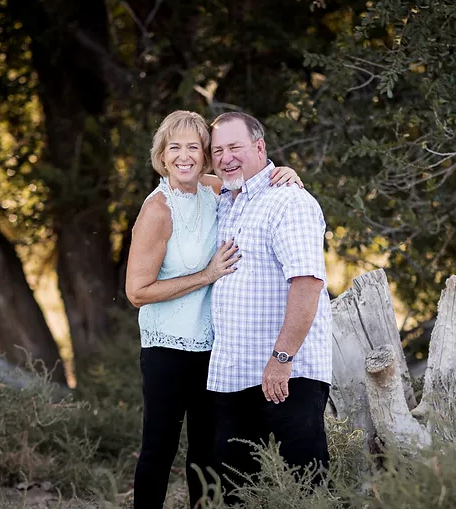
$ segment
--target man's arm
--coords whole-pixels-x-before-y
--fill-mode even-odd
[[[275,351],[285,351],[291,355],[296,355],[311,327],[318,308],[319,297],[325,281],[324,242],[325,223],[321,209],[315,200],[300,191],[290,191],[292,199],[287,200],[285,207],[273,217],[271,228],[272,234],[272,247],[277,259],[282,265],[284,276],[290,283],[288,295],[285,319],[275,345]],[[288,380],[292,371],[292,363],[281,364],[276,358],[271,357],[265,368],[263,375],[263,389],[266,399],[277,403],[284,400],[288,393]]]
[[[301,276],[292,278],[288,295],[285,320],[274,348],[277,351],[284,351],[293,356],[297,353],[310,329],[316,314],[318,307],[320,293],[324,286],[323,281],[312,276]],[[266,399],[275,403],[283,402],[288,395],[288,382],[292,369],[292,362],[281,363],[272,356],[264,369],[262,386]]]

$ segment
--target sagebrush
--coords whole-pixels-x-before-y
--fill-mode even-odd
[[[61,398],[47,373],[36,374],[35,382],[24,390],[4,386],[0,388],[0,485],[13,486],[19,482],[39,483],[50,480],[56,492],[62,493],[62,500],[55,505],[55,509],[121,507],[129,508],[133,475],[141,438],[141,386],[139,366],[139,346],[133,316],[127,314],[115,317],[117,335],[104,343],[98,356],[92,360],[85,377],[79,381],[78,391]],[[243,509],[394,509],[429,509],[435,507],[450,509],[456,508],[456,449],[454,445],[456,418],[442,422],[436,414],[436,440],[431,449],[419,452],[412,458],[393,448],[375,455],[365,453],[363,432],[350,428],[350,423],[328,418],[326,422],[331,461],[324,483],[311,490],[311,481],[316,471],[310,468],[297,480],[295,471],[285,464],[274,441],[261,447],[246,444],[259,462],[260,476],[254,481],[246,475],[244,486],[237,487],[238,506]],[[200,502],[201,509],[225,509],[219,482],[214,472],[214,482],[206,488],[207,497]],[[176,458],[171,480],[183,478],[186,434],[183,432],[181,448]],[[452,410],[454,406],[449,400],[451,387],[442,386],[435,394],[436,410],[439,402]],[[26,500],[14,501],[2,499],[0,494],[0,509],[17,509],[26,507]]]

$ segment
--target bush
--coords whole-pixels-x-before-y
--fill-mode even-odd
[[[315,509],[344,508],[345,504],[337,490],[337,486],[350,486],[354,489],[359,490],[361,485],[361,473],[366,464],[363,454],[364,436],[362,432],[350,430],[347,423],[327,417],[327,425],[328,443],[331,456],[331,464],[329,472],[322,472],[318,467],[310,467],[298,476],[296,468],[290,468],[279,454],[279,446],[272,436],[268,445],[259,446],[243,440],[244,445],[253,449],[252,453],[259,464],[259,474],[253,478],[249,475],[244,475],[245,484],[241,486],[236,486],[234,491],[239,500],[239,506],[244,509],[302,509],[303,507]],[[206,487],[206,493],[210,490],[215,492],[214,500],[203,500],[203,509],[222,509],[226,507],[223,503],[220,484],[215,481],[212,485]],[[324,480],[320,486],[314,490],[313,486],[316,475],[320,478],[323,473]]]
[[[367,454],[363,448],[364,438],[363,433],[351,430],[346,423],[327,418],[327,430],[331,461],[324,480],[318,487],[312,489],[312,481],[319,472],[309,467],[296,481],[296,472],[288,467],[280,456],[278,447],[273,440],[266,446],[260,447],[246,443],[246,447],[253,447],[253,454],[259,463],[260,471],[254,482],[250,476],[244,476],[245,484],[235,488],[239,509],[337,509],[429,509],[436,507],[443,509],[454,509],[456,505],[456,487],[454,480],[456,473],[456,450],[453,438],[446,438],[455,436],[456,419],[448,418],[444,432],[436,427],[433,446],[423,451],[416,450],[413,456],[405,456],[403,452],[391,447],[379,454]],[[216,491],[214,501],[207,499],[202,502],[202,509],[227,509],[222,500],[220,485],[215,482],[205,488]],[[439,403],[449,409],[448,394],[444,391],[435,394],[436,409]]]
[[[128,489],[131,485],[136,457],[141,441],[141,389],[138,361],[140,345],[134,345],[131,337],[124,335],[134,321],[123,316],[116,335],[109,343],[105,342],[98,357],[92,360],[87,380],[83,380],[75,393],[62,398],[57,398],[58,393],[47,372],[39,373],[35,370],[34,382],[25,389],[18,389],[6,386],[0,388],[0,485],[11,485],[25,479],[36,482],[49,480],[65,494],[89,495],[96,494],[112,498],[113,491]]]
[[[436,507],[443,509],[454,509],[456,505],[456,487],[454,480],[456,473],[456,450],[452,444],[438,450],[429,450],[412,458],[403,456],[400,451],[390,450],[381,456],[383,467],[371,473],[359,471],[359,475],[340,475],[341,472],[348,472],[351,465],[340,455],[333,459],[325,480],[320,486],[312,489],[312,480],[317,471],[308,468],[297,483],[294,472],[283,461],[274,442],[270,442],[267,447],[254,447],[254,454],[259,462],[261,469],[258,477],[254,483],[249,476],[245,477],[246,484],[236,489],[239,509],[429,509]],[[202,509],[228,509],[223,503],[219,486],[215,482],[209,488],[216,490],[215,501],[203,500]],[[358,467],[366,464],[360,452]],[[370,457],[371,466],[379,461],[379,457]]]
[[[75,394],[58,398],[55,387],[46,373],[36,375],[35,382],[25,389],[0,386],[0,485],[12,485],[25,479],[31,482],[49,481],[71,500],[56,504],[55,509],[83,509],[127,507],[128,499],[117,494],[130,489],[141,438],[141,393],[139,363],[139,343],[133,319],[130,315],[116,315],[117,333],[113,339],[103,344],[99,355],[93,359]],[[274,441],[263,447],[255,446],[253,452],[260,465],[260,473],[255,482],[246,475],[246,484],[236,489],[239,507],[243,509],[427,509],[434,507],[453,509],[456,505],[456,450],[454,443],[456,418],[442,419],[440,414],[456,416],[453,383],[443,383],[436,389],[433,404],[435,416],[429,420],[434,429],[435,442],[430,450],[418,452],[412,457],[405,457],[402,452],[391,448],[377,455],[364,453],[364,433],[350,429],[348,423],[329,418],[326,422],[331,462],[323,484],[311,490],[312,478],[317,472],[309,468],[296,482],[296,473],[285,464]],[[214,483],[205,489],[216,492],[216,498],[201,500],[201,509],[225,509],[220,486],[214,473]],[[184,433],[172,476],[182,476],[186,438]],[[0,495],[0,509],[23,509],[26,504],[5,499]],[[91,500],[85,502],[76,497]]]

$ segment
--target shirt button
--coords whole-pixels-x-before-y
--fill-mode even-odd
[[[241,233],[241,228],[239,228],[238,233]]]

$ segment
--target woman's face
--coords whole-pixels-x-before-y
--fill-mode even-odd
[[[178,132],[171,135],[165,147],[163,155],[163,161],[168,172],[171,185],[176,186],[196,185],[201,174],[205,160],[203,146],[200,137],[196,131],[190,129]]]

